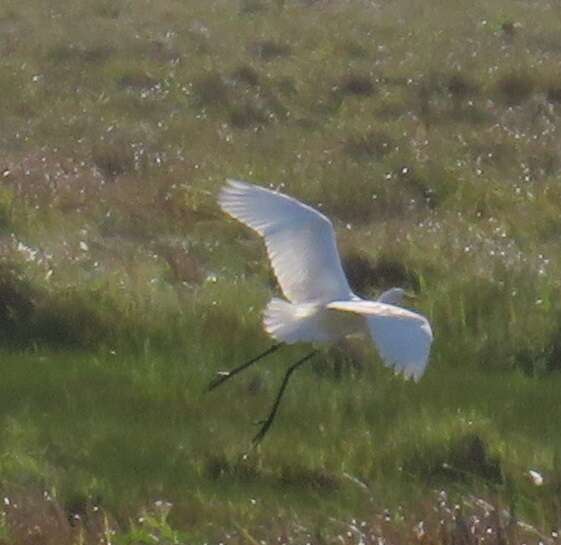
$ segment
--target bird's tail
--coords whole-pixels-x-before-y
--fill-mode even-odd
[[[278,341],[290,344],[298,342],[307,342],[322,341],[325,335],[318,320],[315,306],[304,304],[293,304],[287,301],[277,298],[273,298],[268,304],[264,313],[263,322],[264,328],[268,334]]]

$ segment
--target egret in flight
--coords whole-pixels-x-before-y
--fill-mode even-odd
[[[264,238],[269,259],[285,299],[273,297],[265,309],[263,321],[264,330],[278,343],[250,361],[228,372],[220,372],[209,386],[211,390],[286,344],[301,343],[334,343],[348,336],[363,333],[372,338],[385,365],[408,378],[419,380],[425,370],[433,337],[429,322],[424,316],[399,306],[405,294],[402,288],[394,288],[386,291],[375,301],[364,300],[352,292],[342,267],[331,221],[317,210],[281,193],[240,181],[229,180],[218,196],[218,203],[225,212],[255,231]],[[254,444],[261,441],[273,422],[283,394],[293,372],[318,352],[314,350],[288,368],[270,413],[254,439]]]

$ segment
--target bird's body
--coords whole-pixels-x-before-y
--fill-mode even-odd
[[[267,333],[277,341],[288,344],[293,344],[299,342],[311,342],[326,343],[335,342],[345,337],[359,332],[363,324],[363,320],[359,317],[351,314],[344,315],[339,311],[328,308],[326,303],[293,303],[274,297],[269,303],[264,313],[263,325]]]
[[[429,322],[421,315],[398,306],[405,293],[398,287],[383,293],[377,301],[366,301],[353,293],[344,274],[336,245],[333,227],[329,219],[318,211],[286,195],[242,182],[230,180],[219,195],[219,203],[223,210],[263,236],[273,268],[286,299],[272,298],[264,313],[264,327],[271,337],[282,343],[313,342],[336,342],[349,335],[364,333],[372,337],[385,364],[409,378],[419,379],[425,371],[432,340],[432,333]]]

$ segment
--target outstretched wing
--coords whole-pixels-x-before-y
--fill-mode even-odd
[[[348,299],[352,293],[342,268],[335,240],[333,227],[329,219],[314,209],[286,195],[239,181],[228,180],[228,184],[221,190],[218,201],[223,210],[248,226],[264,237],[269,258],[284,295],[293,303],[316,302],[327,302],[336,299]]]
[[[393,368],[396,372],[401,373],[408,378],[413,378],[416,382],[421,378],[426,368],[433,338],[431,327],[427,319],[423,316],[414,312],[396,306],[378,302],[366,301],[337,301],[328,304],[327,308],[356,313],[364,316],[366,320],[368,329],[386,366]]]

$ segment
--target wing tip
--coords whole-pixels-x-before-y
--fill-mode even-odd
[[[252,187],[252,184],[249,183],[244,181],[232,178],[226,178],[226,186],[223,187],[229,187],[241,189],[247,189]]]
[[[217,197],[217,201],[222,210],[230,214],[230,208],[239,202],[239,197],[243,195],[244,190],[247,190],[250,186],[247,184],[231,179],[226,179],[226,184],[222,186]]]

